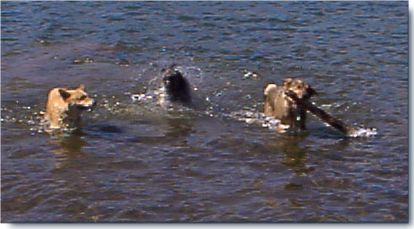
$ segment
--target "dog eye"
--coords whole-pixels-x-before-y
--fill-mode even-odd
[[[82,100],[86,99],[88,97],[86,95],[82,95],[79,99]]]

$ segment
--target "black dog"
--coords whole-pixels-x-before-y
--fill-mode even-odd
[[[168,68],[162,70],[162,81],[164,89],[169,101],[174,102],[179,102],[185,105],[189,105],[191,102],[191,91],[190,86],[187,80],[182,74],[182,73],[175,69],[175,65],[173,65]]]

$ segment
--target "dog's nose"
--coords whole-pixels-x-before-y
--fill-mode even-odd
[[[97,101],[95,100],[93,100],[92,106],[95,107],[97,105]]]

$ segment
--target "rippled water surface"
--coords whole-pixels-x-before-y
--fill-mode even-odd
[[[1,222],[300,222],[408,222],[408,2],[105,2],[1,2],[1,109],[1,214]],[[297,134],[280,134],[256,124],[239,120],[234,115],[261,111],[264,85],[269,82],[279,83],[287,76],[302,77],[320,93],[313,101],[325,110],[348,123],[377,129],[378,135],[366,138],[346,138],[314,117],[308,118],[308,132]],[[84,114],[82,130],[69,135],[49,135],[38,131],[39,112],[43,110],[48,90],[54,86],[73,87],[84,83],[89,93],[99,102],[95,111]],[[192,84],[199,106],[192,109],[165,109],[149,104],[133,102],[129,96],[150,90],[159,78],[160,70],[175,62]],[[256,72],[258,76],[252,77],[246,72]]]

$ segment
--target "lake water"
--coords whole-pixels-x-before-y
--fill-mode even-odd
[[[408,222],[408,2],[73,2],[1,2],[1,53],[1,218],[2,222]],[[320,93],[313,101],[328,112],[348,123],[377,129],[378,135],[369,137],[347,138],[311,116],[308,121],[308,131],[300,134],[279,134],[272,130],[238,120],[232,113],[262,112],[264,86],[269,82],[281,83],[286,76],[301,77]],[[38,131],[39,112],[43,110],[48,90],[55,86],[73,87],[85,83],[87,91],[99,102],[94,112],[84,114],[82,130],[69,135],[49,135]],[[203,105],[191,110],[178,109],[171,111],[153,105],[133,102],[129,96],[151,88],[161,69],[175,62],[197,91],[193,93]],[[245,72],[256,72],[259,77],[248,77]]]

